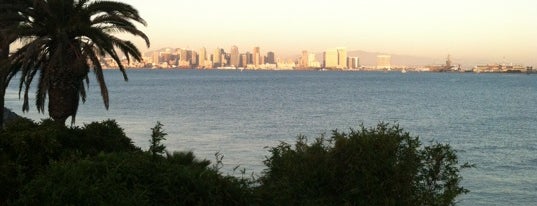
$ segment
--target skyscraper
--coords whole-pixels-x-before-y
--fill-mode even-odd
[[[316,60],[316,57],[314,53],[309,53],[308,58],[308,65],[306,65],[310,68],[319,68],[321,67],[320,63]]]
[[[302,68],[308,68],[309,66],[309,56],[308,51],[304,50],[302,52],[301,60],[300,58],[300,63],[299,67]]]
[[[190,51],[191,53],[191,65],[193,66],[197,66],[199,63],[198,59],[198,55],[196,51]]]
[[[159,52],[155,51],[154,50],[152,60],[153,66],[158,66],[160,63],[160,57]]]
[[[355,69],[359,68],[359,58],[357,57],[348,57],[347,66],[348,69]]]
[[[241,62],[240,67],[246,67],[248,63],[248,54],[244,53],[246,54],[241,54]]]
[[[220,48],[216,48],[213,53],[213,60],[212,58],[213,66],[216,67],[220,67],[221,65],[222,60],[221,57],[222,55],[221,50]]]
[[[240,63],[239,61],[240,59],[238,47],[234,45],[234,46],[231,47],[230,60],[230,66],[234,67],[238,67]]]
[[[345,47],[337,47],[339,48],[331,49],[327,49],[325,53],[324,54],[324,67],[326,68],[339,69],[346,69],[347,67],[347,52]]]
[[[324,54],[324,67],[327,68],[337,68],[339,64],[338,61],[338,50],[336,49],[327,49]]]
[[[338,58],[338,64],[337,68],[342,69],[346,69],[347,67],[347,55],[346,48],[344,47],[339,47],[337,48]]]
[[[261,60],[260,47],[254,47],[253,52],[253,63],[255,67],[255,68],[259,68],[260,63],[261,65]]]
[[[271,64],[276,64],[275,57],[275,56],[274,52],[270,51],[268,52],[267,53],[267,61],[264,63]]]
[[[200,68],[204,68],[205,66],[205,62],[207,58],[206,49],[207,48],[203,47],[199,50],[198,67]]]

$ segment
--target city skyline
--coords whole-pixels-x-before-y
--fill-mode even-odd
[[[391,0],[369,1],[345,1],[315,2],[299,0],[295,1],[283,1],[277,0],[252,3],[244,0],[220,1],[200,1],[178,2],[170,0],[149,1],[139,0],[124,0],[136,8],[148,22],[148,28],[142,28],[152,40],[152,48],[141,47],[143,52],[168,47],[197,49],[206,45],[228,48],[231,44],[243,49],[256,46],[285,55],[292,56],[300,55],[301,51],[322,52],[327,48],[342,46],[352,49],[391,54],[401,54],[428,57],[437,57],[455,53],[458,58],[478,58],[488,62],[498,62],[506,59],[510,62],[531,65],[537,64],[534,57],[537,53],[537,20],[537,13],[531,9],[537,7],[537,2],[526,0],[502,1],[466,1],[458,0],[441,2],[420,0],[399,1]]]

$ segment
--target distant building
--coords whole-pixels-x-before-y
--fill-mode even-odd
[[[260,65],[262,60],[261,57],[260,51],[260,47],[254,47],[253,52],[253,63],[256,68]]]
[[[160,56],[159,60],[161,61],[159,62],[167,62],[172,59],[171,58],[172,55],[169,49],[165,50],[167,51],[161,52],[160,52],[159,56]]]
[[[337,68],[340,69],[344,69],[348,68],[347,65],[347,52],[345,47],[339,47],[337,48],[338,58],[338,63]]]
[[[350,69],[356,69],[360,67],[359,60],[359,58],[357,57],[347,57],[347,68]]]
[[[206,49],[207,48],[203,47],[199,50],[198,64],[198,68],[203,68],[205,67],[207,58]]]
[[[391,69],[391,56],[389,55],[377,55],[377,69]]]
[[[338,66],[338,54],[337,49],[327,49],[324,54],[324,67],[327,68],[337,68]]]
[[[311,53],[309,53],[308,56],[308,65],[306,65],[310,68],[321,68],[321,66],[320,62],[316,60],[315,54]]]
[[[253,54],[249,52],[246,52],[244,55],[242,67],[246,67],[248,64],[252,64],[253,66]]]
[[[248,54],[246,53],[242,54],[241,55],[241,62],[240,67],[246,67],[246,66],[248,63]]]
[[[268,59],[264,62],[267,64],[276,64],[275,57],[275,56],[274,52],[270,51],[268,52],[267,53],[267,58],[265,59]]]
[[[193,66],[197,66],[199,64],[198,59],[198,55],[196,51],[190,51],[191,53],[191,65]]]
[[[180,49],[179,66],[181,68],[191,68],[192,66],[192,51],[185,49]]]
[[[279,69],[286,70],[290,70],[296,67],[295,61],[294,63],[293,61],[288,59],[286,60],[278,59],[277,64],[277,68]]]
[[[302,53],[302,57],[301,55],[299,67],[302,68],[308,68],[309,66],[309,55],[307,50],[303,50]]]
[[[342,47],[338,47],[338,48],[326,50],[324,57],[324,66],[325,68],[338,69],[346,69],[347,67],[347,55],[346,48]]]
[[[154,67],[155,65],[155,67],[159,65],[160,63],[160,57],[159,53],[160,52],[154,51],[152,57],[152,63]]]
[[[213,57],[212,61],[213,63],[213,67],[220,67],[222,62],[222,50],[220,48],[216,48],[213,53],[212,57]]]
[[[230,60],[230,66],[235,67],[239,67],[240,63],[240,58],[239,51],[237,46],[233,46],[231,47]]]

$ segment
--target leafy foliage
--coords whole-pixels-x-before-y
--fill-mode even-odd
[[[166,134],[162,130],[162,124],[158,123],[152,130],[152,145],[147,152],[135,151],[106,153],[102,152],[95,156],[91,156],[77,160],[58,161],[23,187],[20,198],[14,203],[18,205],[34,205],[39,204],[62,205],[221,205],[225,204],[240,205],[245,205],[252,201],[251,189],[248,182],[244,180],[221,175],[217,169],[209,167],[210,162],[206,160],[197,160],[192,152],[181,153],[183,152],[168,153],[164,156],[165,147],[161,142]],[[86,131],[98,134],[106,131],[114,133],[114,128],[103,128],[98,126],[107,126],[108,122],[103,124],[95,124],[91,127],[86,127]]]
[[[250,179],[222,175],[220,171],[223,155],[216,153],[216,163],[211,166],[211,161],[198,160],[192,152],[165,152],[163,141],[166,136],[159,121],[152,130],[151,145],[147,152],[135,147],[114,120],[68,128],[47,119],[39,124],[22,118],[10,123],[0,135],[0,204],[5,205],[300,205],[453,205],[458,196],[469,191],[460,186],[460,169],[471,166],[466,164],[460,165],[454,150],[449,145],[438,143],[422,146],[418,137],[412,137],[397,126],[381,123],[374,128],[351,129],[349,133],[334,131],[329,138],[322,136],[309,143],[306,137],[300,135],[294,145],[283,142],[270,149],[271,154],[264,162],[267,167],[257,181]]]
[[[412,137],[397,125],[391,126],[381,122],[376,128],[366,128],[362,126],[359,130],[352,130],[348,133],[334,131],[330,139],[323,137],[318,138],[311,144],[307,144],[307,139],[301,135],[294,146],[284,143],[270,149],[271,155],[264,162],[267,168],[261,178],[258,193],[265,201],[277,205],[453,205],[457,196],[468,191],[459,185],[461,178],[459,174],[459,168],[468,166],[458,164],[455,152],[447,145],[438,144],[422,147],[418,137]]]
[[[208,162],[194,160],[192,154],[184,153],[176,153],[168,157],[160,157],[156,162],[153,156],[143,153],[112,153],[108,154],[101,154],[93,158],[72,162],[61,162],[53,164],[50,169],[25,186],[17,204],[24,205],[48,204],[53,205],[227,205],[246,205],[250,201],[247,186],[233,178],[221,176],[218,172],[208,168]]]
[[[115,121],[111,120],[86,125],[82,128],[75,127],[69,128],[59,125],[50,120],[46,120],[39,124],[27,119],[21,118],[11,122],[6,125],[6,130],[0,132],[0,186],[0,203],[17,195],[18,189],[33,178],[39,173],[47,169],[50,163],[61,160],[74,159],[96,155],[102,152],[131,152],[139,150],[135,147],[130,139],[126,137],[122,130]]]
[[[168,134],[163,131],[162,126],[163,126],[160,122],[156,122],[158,123],[151,129],[152,131],[150,142],[150,146],[149,151],[153,156],[159,155],[163,155],[165,151],[165,146],[160,142],[167,139],[164,137]]]

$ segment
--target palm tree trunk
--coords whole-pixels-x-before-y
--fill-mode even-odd
[[[6,40],[5,36],[0,36],[0,130],[3,130],[4,126],[4,114],[5,98],[5,94],[7,87],[8,83],[6,82],[9,71],[9,68],[7,64],[9,51],[10,47],[10,42]]]
[[[71,78],[61,78],[52,83],[48,90],[49,98],[48,108],[49,112],[49,116],[56,122],[64,126],[66,120],[70,115],[74,120],[79,103],[79,93],[78,86],[80,82],[75,79]]]

